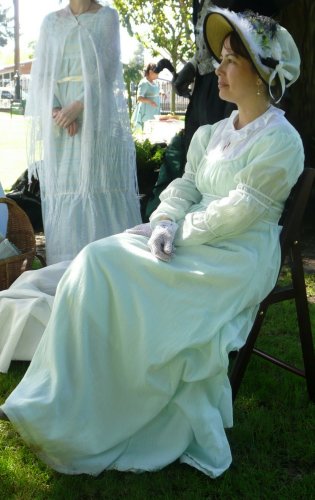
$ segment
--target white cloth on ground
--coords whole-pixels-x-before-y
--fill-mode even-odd
[[[13,283],[9,289],[0,292],[0,316],[1,320],[0,341],[0,372],[6,373],[12,360],[29,361],[31,360],[37,347],[41,337],[47,325],[51,312],[57,285],[64,272],[70,263],[70,261],[56,264],[34,271],[28,271],[24,273]]]

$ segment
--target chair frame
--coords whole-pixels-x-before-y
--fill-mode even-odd
[[[252,353],[258,355],[266,360],[299,376],[305,378],[308,393],[311,400],[315,403],[315,361],[314,346],[306,290],[300,242],[300,228],[315,176],[315,168],[305,168],[291,192],[286,204],[280,223],[283,227],[280,234],[281,254],[281,269],[283,265],[288,263],[291,276],[291,284],[284,286],[277,285],[261,303],[251,330],[244,346],[237,352],[230,371],[230,381],[232,389],[233,402],[236,397]],[[295,300],[298,328],[304,366],[304,370],[299,369],[294,366],[259,349],[255,348],[255,344],[268,309],[270,305],[291,299]]]

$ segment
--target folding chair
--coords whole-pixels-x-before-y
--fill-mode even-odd
[[[307,390],[311,400],[315,402],[315,357],[305,283],[300,243],[300,231],[302,220],[315,176],[315,168],[305,168],[293,189],[286,203],[280,223],[283,227],[280,236],[282,264],[288,263],[290,269],[291,281],[290,285],[284,286],[277,284],[268,296],[261,303],[254,323],[244,346],[239,350],[234,359],[230,373],[230,380],[234,402],[252,353],[252,352],[271,362],[289,371],[306,379]],[[268,307],[273,304],[291,299],[295,299],[298,326],[304,366],[303,371],[265,352],[255,348],[255,343],[266,315]]]

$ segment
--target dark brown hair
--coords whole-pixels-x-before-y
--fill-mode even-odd
[[[260,76],[252,61],[252,60],[239,35],[234,31],[233,31],[224,39],[223,44],[224,45],[226,39],[229,38],[230,46],[233,52],[238,55],[248,60],[251,64],[255,72]],[[276,100],[281,94],[281,86],[279,81],[277,80],[273,86],[273,94]],[[265,81],[261,78],[263,84],[266,90],[267,94],[269,94],[268,90],[268,86]]]
[[[252,65],[256,72],[257,72],[245,47],[243,43],[238,34],[234,31],[231,31],[228,36],[224,39],[223,44],[223,46],[227,38],[229,38],[230,46],[234,53],[248,60],[252,63]]]
[[[145,69],[144,71],[144,75],[147,76],[148,76],[149,72],[151,71],[156,72],[156,64],[154,63],[149,63]]]

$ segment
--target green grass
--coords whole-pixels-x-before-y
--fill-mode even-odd
[[[193,468],[175,463],[158,472],[141,474],[121,473],[113,471],[105,472],[96,478],[85,476],[66,476],[53,471],[40,462],[24,444],[9,422],[0,422],[0,499],[83,499],[127,499],[200,500],[269,499],[308,500],[315,499],[315,405],[309,401],[304,380],[276,367],[253,355],[235,404],[233,429],[227,431],[233,454],[233,465],[220,479],[212,480]],[[259,342],[260,347],[301,366],[301,356],[297,334],[294,304],[290,301],[272,306],[268,312]],[[20,380],[28,364],[15,362],[11,367],[9,373],[0,375],[0,401],[4,400]],[[315,275],[306,275],[308,291],[314,300]],[[313,330],[315,323],[315,304],[310,302],[310,311]]]

